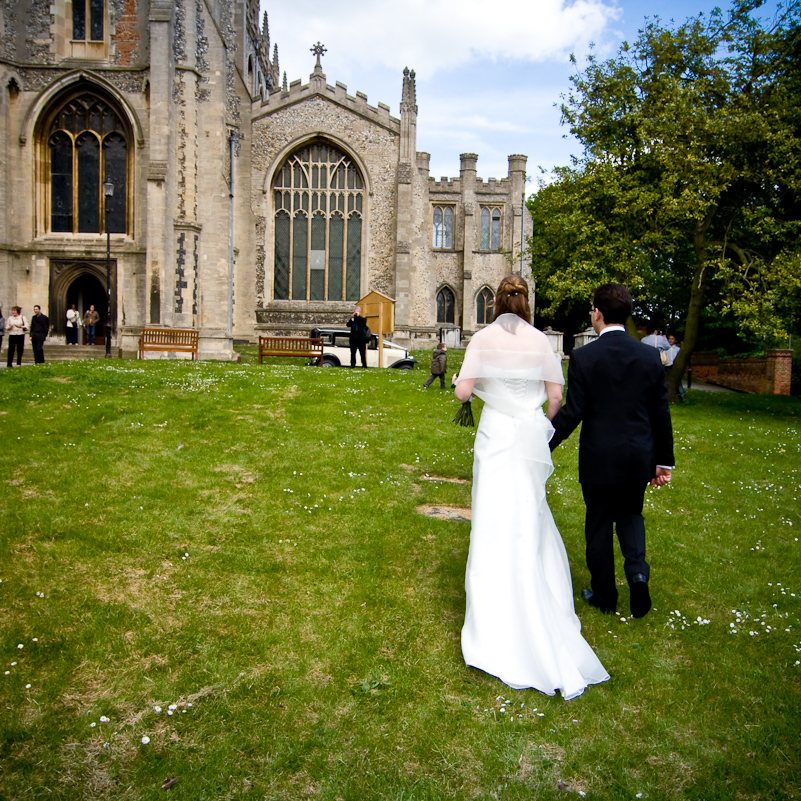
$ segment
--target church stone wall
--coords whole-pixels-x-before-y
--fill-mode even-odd
[[[520,214],[526,158],[522,156],[509,156],[509,177],[498,180],[492,178],[486,181],[476,176],[477,155],[463,153],[460,177],[436,180],[429,176],[429,154],[417,152],[417,168],[414,173],[413,194],[415,221],[411,245],[413,290],[408,326],[398,333],[404,341],[420,344],[435,342],[443,324],[437,322],[436,296],[438,291],[446,286],[453,291],[456,299],[455,325],[461,328],[466,340],[476,329],[476,298],[485,286],[494,292],[501,278],[519,269],[519,260],[515,264],[511,255],[520,253]],[[480,251],[480,210],[485,207],[500,207],[502,214],[501,250],[496,251]],[[437,204],[453,206],[454,212],[453,249],[436,251],[433,246],[433,208]]]
[[[456,296],[456,323],[468,337],[475,328],[475,296],[486,285],[494,290],[500,277],[513,269],[503,252],[479,252],[480,206],[490,204],[503,208],[503,251],[513,253],[519,240],[519,205],[526,158],[512,155],[508,178],[484,181],[476,176],[476,155],[463,153],[459,178],[436,181],[429,176],[427,154],[415,152],[417,110],[414,71],[404,70],[399,120],[385,104],[370,105],[363,93],[348,94],[345,84],[328,85],[319,60],[306,86],[297,80],[280,90],[277,47],[270,61],[267,19],[259,31],[257,0],[107,0],[103,42],[73,41],[71,5],[67,0],[0,0],[0,255],[0,302],[5,309],[17,302],[29,312],[35,302],[60,316],[70,287],[90,276],[105,287],[106,234],[49,232],[47,134],[37,126],[58,86],[83,79],[100,95],[114,95],[130,121],[128,192],[130,219],[127,234],[111,234],[112,314],[117,325],[114,345],[131,354],[143,325],[200,328],[202,358],[234,358],[231,338],[253,340],[260,329],[306,332],[315,324],[341,324],[351,307],[349,302],[273,301],[273,200],[270,184],[275,168],[296,147],[323,137],[350,154],[365,174],[361,287],[396,298],[396,338],[425,344],[437,339],[436,292],[447,285]],[[451,204],[455,212],[453,249],[435,251],[432,246],[433,203]],[[236,134],[234,168],[234,278],[231,298],[230,159],[229,136]],[[233,305],[233,331],[228,329]]]

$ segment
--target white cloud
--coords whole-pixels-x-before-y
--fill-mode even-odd
[[[328,49],[321,62],[329,84],[346,83],[349,93],[364,92],[372,105],[385,102],[398,117],[404,66],[416,71],[418,106],[417,148],[431,153],[431,176],[459,175],[459,153],[477,152],[479,176],[502,178],[508,173],[508,154],[521,153],[529,155],[528,170],[532,174],[538,166],[565,163],[576,146],[564,141],[557,105],[573,69],[567,57],[574,51],[581,60],[592,41],[598,44],[598,53],[603,55],[618,36],[611,30],[621,18],[623,0],[440,0],[346,0],[325,4],[310,0],[260,0],[268,13],[272,41],[278,45],[280,68],[290,81],[300,79],[306,83],[316,61],[310,47],[318,40]]]
[[[353,0],[323,5],[306,0],[287,3],[262,0],[262,6],[268,13],[274,40],[278,42],[282,68],[287,70],[289,78],[305,77],[314,63],[308,49],[316,41],[321,41],[329,50],[323,65],[345,61],[359,69],[382,67],[398,70],[408,66],[429,81],[440,71],[455,68],[477,59],[543,62],[575,50],[583,53],[590,42],[601,38],[610,22],[618,18],[620,11],[616,6],[597,0],[496,0],[490,3],[480,0]]]

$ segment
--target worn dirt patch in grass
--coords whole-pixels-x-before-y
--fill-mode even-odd
[[[457,521],[471,521],[471,509],[465,507],[438,505],[421,505],[415,508],[419,514],[435,519]]]
[[[451,477],[438,476],[434,475],[426,475],[421,477],[422,480],[430,481],[435,482],[443,482],[459,484],[469,484],[470,480]]]

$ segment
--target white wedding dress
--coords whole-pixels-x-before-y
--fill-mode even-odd
[[[554,430],[541,409],[546,399],[545,380],[563,383],[561,368],[545,335],[513,314],[505,314],[473,337],[458,379],[476,378],[474,393],[485,401],[475,440],[472,500],[472,526],[466,574],[466,613],[461,639],[465,663],[496,676],[512,688],[533,688],[552,696],[558,689],[566,700],[581,694],[588,685],[609,680],[608,673],[581,634],[581,625],[574,609],[572,583],[566,551],[547,503],[545,484],[553,469],[548,443]]]

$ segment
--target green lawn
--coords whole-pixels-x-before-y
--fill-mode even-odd
[[[435,385],[422,393],[430,352],[415,372],[314,369],[282,361],[259,367],[248,348],[242,364],[112,361],[51,364],[0,372],[0,416],[3,459],[0,549],[0,658],[0,799],[161,799],[169,779],[173,799],[557,799],[569,789],[595,799],[801,799],[801,542],[801,400],[693,392],[673,410],[678,465],[672,487],[647,493],[647,516],[654,610],[640,621],[602,615],[579,600],[588,578],[583,559],[583,507],[576,475],[577,435],[557,451],[548,496],[571,558],[578,616],[612,679],[572,701],[515,690],[463,664],[459,646],[469,522],[429,519],[416,511],[422,505],[470,507],[470,485],[435,478],[470,479],[474,431],[451,424],[458,403]],[[450,353],[449,375],[458,367],[459,353]]]

